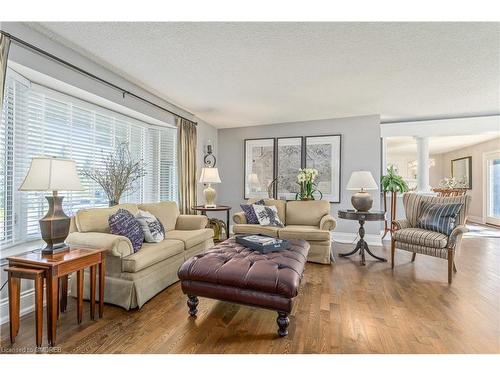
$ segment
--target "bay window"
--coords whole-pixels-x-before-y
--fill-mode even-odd
[[[0,195],[0,247],[6,247],[34,239],[39,238],[39,220],[47,210],[46,192],[22,192],[18,191],[33,157],[42,155],[68,158],[75,160],[79,169],[98,168],[109,154],[113,152],[117,143],[127,142],[133,159],[144,159],[147,174],[137,182],[137,188],[133,193],[122,197],[122,202],[154,202],[164,200],[177,200],[176,161],[176,127],[153,125],[31,82],[12,70],[8,69],[0,130],[0,183],[2,187]],[[81,180],[85,190],[78,192],[60,192],[64,197],[64,211],[70,215],[83,208],[108,206],[108,200],[101,187],[80,173]]]

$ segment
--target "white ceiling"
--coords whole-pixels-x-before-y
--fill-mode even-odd
[[[437,154],[444,153],[463,148],[494,139],[497,139],[500,148],[500,138],[498,133],[484,133],[484,134],[453,136],[431,137],[429,139],[429,150],[430,154]],[[387,150],[392,154],[416,154],[417,150],[416,140],[412,137],[391,137],[386,139]]]
[[[184,108],[217,127],[231,127],[371,114],[380,114],[383,121],[390,121],[451,116],[496,114],[500,113],[500,23],[138,23],[54,23],[28,24],[109,68],[142,87]]]

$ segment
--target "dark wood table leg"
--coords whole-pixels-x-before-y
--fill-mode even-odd
[[[340,253],[339,256],[344,257],[350,256],[354,254],[359,251],[361,258],[361,265],[366,265],[365,255],[365,251],[371,256],[376,259],[383,262],[387,262],[387,259],[374,255],[369,249],[368,245],[364,239],[365,231],[364,226],[365,220],[359,220],[359,224],[360,226],[358,232],[360,239],[357,244],[354,250],[350,252],[346,253]]]
[[[44,278],[43,274],[38,274],[34,281],[35,283],[35,312],[36,320],[35,318],[36,340],[36,346],[41,348],[42,344],[43,317],[43,296]]]
[[[77,322],[79,325],[82,321],[83,313],[83,298],[84,276],[84,270],[80,270],[76,272],[77,278]]]
[[[99,265],[99,318],[103,318],[104,305],[104,301],[105,279],[105,254],[101,254],[101,262]]]
[[[68,286],[68,275],[67,275],[60,277],[60,312],[62,313],[66,311],[67,307]]]
[[[188,299],[187,303],[189,310],[189,315],[193,317],[194,317],[197,315],[198,311],[197,307],[199,302],[199,299],[196,297],[198,296],[188,295]]]
[[[55,346],[57,337],[57,328],[58,288],[58,278],[53,269],[47,271],[47,288],[46,286],[47,294],[47,316],[48,336],[49,346]]]
[[[378,260],[383,262],[387,262],[387,259],[374,255],[369,249],[368,245],[365,241],[365,249],[368,254],[374,258]]]
[[[96,269],[97,267],[98,266],[94,265],[90,267],[90,316],[91,320],[94,320],[95,316],[95,309],[96,303],[95,305],[96,289]]]
[[[278,311],[277,323],[278,325],[278,335],[281,337],[288,335],[289,318],[287,313]]]
[[[226,227],[226,239],[228,239],[230,235],[229,236],[230,230],[230,210],[227,210],[227,214]]]
[[[10,272],[8,274],[8,283],[9,305],[9,317],[10,335],[10,339],[11,343],[14,343],[19,330],[20,308],[20,278],[12,276]]]

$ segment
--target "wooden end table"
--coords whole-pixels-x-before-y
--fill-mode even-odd
[[[93,320],[94,319],[96,282],[95,276],[97,266],[99,270],[99,317],[103,317],[104,299],[105,273],[105,249],[86,249],[77,248],[51,255],[34,252],[12,257],[8,257],[9,267],[19,267],[44,270],[46,279],[47,311],[47,330],[48,342],[50,346],[56,346],[56,333],[59,305],[59,281],[62,281],[61,289],[63,293],[61,297],[61,311],[65,310],[67,294],[67,278],[70,273],[77,272],[77,287],[80,293],[77,303],[78,323],[82,321],[83,303],[82,299],[83,293],[83,272],[85,268],[90,267],[91,275],[90,301],[91,307],[90,313]]]
[[[209,208],[202,205],[198,205],[200,206],[195,206],[191,208],[194,209],[192,210],[201,212],[201,214],[207,216],[207,211],[210,212],[215,212],[226,211],[226,235],[228,239],[229,237],[229,233],[230,215],[230,211],[232,208],[231,206],[221,205],[219,205],[215,207]],[[211,219],[214,220],[216,219]]]
[[[360,227],[358,233],[360,237],[354,250],[350,252],[346,253],[340,253],[339,256],[344,257],[350,256],[360,251],[361,259],[361,265],[365,266],[365,251],[371,256],[376,259],[383,262],[387,262],[387,259],[374,255],[369,249],[368,245],[364,238],[365,233],[364,224],[367,221],[381,221],[385,220],[385,211],[372,211],[366,212],[350,210],[338,210],[338,217],[342,219],[353,220],[358,220]]]

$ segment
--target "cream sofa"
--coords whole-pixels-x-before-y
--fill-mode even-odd
[[[107,249],[106,266],[105,302],[117,305],[127,309],[140,307],[161,291],[178,280],[177,273],[179,267],[187,259],[213,246],[213,230],[205,228],[207,224],[207,217],[198,215],[180,215],[176,202],[163,202],[151,204],[123,204],[108,208],[100,208],[88,209],[78,211],[71,221],[70,233],[65,242],[72,247],[103,248]],[[120,208],[124,208],[135,215],[139,209],[149,211],[159,219],[165,229],[166,239],[158,243],[143,243],[142,248],[134,254],[130,240],[123,236],[109,234],[108,217]],[[89,292],[89,274],[85,273],[84,296],[88,300]],[[71,292],[75,297],[76,285],[75,278],[71,278]]]
[[[234,222],[233,231],[236,234],[260,234],[272,236],[285,239],[302,239],[308,241],[310,246],[308,261],[317,263],[330,264],[331,260],[331,246],[330,231],[334,229],[336,225],[336,221],[330,214],[330,203],[322,200],[316,201],[289,201],[266,199],[264,201],[266,206],[276,206],[278,211],[278,216],[286,227],[282,228],[267,226],[262,226],[258,224],[247,224],[244,212],[238,212],[233,217]],[[248,200],[248,203],[252,203],[257,200]]]

